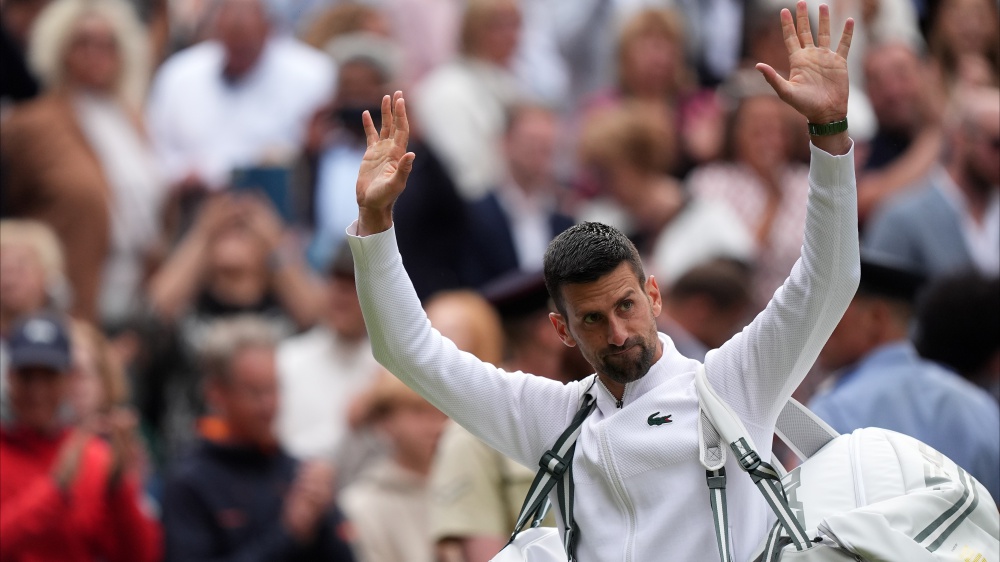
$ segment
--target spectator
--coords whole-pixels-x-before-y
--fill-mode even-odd
[[[392,449],[390,457],[375,465],[342,492],[342,503],[357,532],[359,557],[367,562],[392,562],[403,560],[410,562],[431,562],[433,558],[429,531],[427,478],[438,440],[447,419],[441,412],[382,368],[369,399],[369,409],[366,421],[383,434]]]
[[[204,412],[200,392],[200,370],[196,365],[196,351],[205,331],[217,320],[250,313],[266,319],[276,335],[283,337],[312,326],[322,311],[320,290],[296,252],[287,247],[289,235],[267,202],[250,195],[235,196],[229,193],[216,195],[205,202],[190,230],[150,281],[150,315],[143,340],[148,349],[146,362],[139,368],[141,385],[139,400],[144,418],[158,436],[156,450],[172,456],[193,437],[195,419]]]
[[[910,435],[938,450],[966,470],[989,490],[995,502],[1000,500],[1000,475],[996,469],[1000,460],[1000,407],[986,392],[944,368],[920,358],[907,336],[913,313],[913,304],[924,277],[885,258],[869,253],[862,258],[860,289],[819,355],[818,366],[834,374],[830,387],[813,398],[809,407],[839,432],[847,433],[861,427],[879,427]]]
[[[52,225],[66,250],[67,270],[74,293],[72,313],[83,318],[116,325],[126,318],[140,291],[147,257],[157,241],[157,228],[162,191],[161,177],[138,114],[149,72],[150,54],[147,36],[130,5],[120,0],[58,0],[47,7],[34,25],[28,59],[45,86],[45,96],[17,107],[3,125],[0,149],[5,175],[5,212],[14,216],[34,218]]]
[[[940,364],[984,388],[1000,402],[1000,277],[987,278],[975,272],[967,272],[943,278],[931,285],[921,299],[917,311],[916,348],[922,357]]]
[[[963,93],[954,100],[956,116],[949,124],[946,135],[948,150],[941,164],[933,167],[917,189],[888,202],[872,219],[865,231],[863,241],[865,246],[882,253],[897,256],[925,275],[937,277],[971,267],[991,277],[1000,274],[1000,168],[996,165],[1000,157],[1000,91],[993,89],[981,89]]]
[[[304,43],[318,50],[324,50],[333,41],[347,35],[361,34],[387,38],[390,34],[387,22],[382,12],[368,5],[345,0],[315,14],[301,32],[301,38]]]
[[[216,417],[204,422],[199,442],[178,465],[167,484],[164,504],[167,562],[195,562],[212,560],[253,561],[280,560],[290,562],[318,561],[347,562],[355,560],[345,536],[345,523],[334,503],[332,470],[322,462],[299,464],[278,445],[272,429],[280,399],[275,364],[275,341],[267,323],[245,317],[218,324],[206,337],[204,348],[205,391]]]
[[[863,161],[864,172],[859,181],[859,215],[862,222],[882,203],[897,193],[913,187],[930,169],[939,157],[942,148],[941,113],[943,103],[938,99],[939,93],[936,89],[927,87],[931,77],[926,63],[912,47],[901,41],[875,45],[867,52],[863,67],[868,97],[877,121],[877,131],[864,150],[869,154]]]
[[[48,309],[58,312],[64,312],[68,306],[69,296],[64,273],[64,257],[59,241],[52,229],[43,223],[32,221],[8,219],[0,222],[0,338],[6,339],[15,321],[22,316]]]
[[[432,500],[430,514],[431,527],[440,560],[475,562],[490,560],[505,544],[516,523],[520,508],[534,477],[534,472],[502,455],[456,424],[449,423],[442,436],[431,474]],[[502,318],[507,351],[501,367],[509,371],[521,371],[561,380],[564,346],[551,326],[549,299],[542,273],[512,273],[488,285],[483,291]],[[555,526],[551,516],[544,522],[549,526]],[[453,335],[442,331],[449,338]]]
[[[343,240],[329,268],[326,289],[327,303],[324,321],[310,331],[284,341],[278,347],[277,358],[282,400],[277,419],[277,433],[282,446],[294,457],[300,460],[321,459],[332,462],[345,439],[350,439],[348,424],[348,409],[352,401],[372,384],[377,366],[372,354],[354,283],[354,266],[349,246]]]
[[[695,72],[687,65],[685,57],[685,29],[683,18],[671,9],[647,8],[635,12],[625,22],[619,35],[616,48],[617,78],[615,87],[595,95],[585,105],[592,111],[634,100],[656,104],[673,117],[681,142],[672,148],[671,158],[685,171],[692,165],[716,158],[722,147],[722,124],[721,111],[714,96],[708,91],[698,92]]]
[[[670,337],[677,350],[684,356],[702,361],[709,350],[718,348],[739,331],[746,323],[750,306],[750,271],[746,265],[731,260],[715,259],[693,267],[666,288],[663,301],[663,310],[657,321],[659,328]]]
[[[996,24],[999,16],[997,4],[988,0],[943,0],[933,3],[927,35],[931,53],[946,86],[970,82],[970,70],[980,77],[968,85],[996,87],[1000,62],[1000,30]]]
[[[11,415],[0,424],[0,550],[2,560],[28,560],[69,562],[102,559],[111,562],[156,562],[160,557],[160,530],[156,522],[141,510],[134,458],[127,449],[132,437],[130,428],[115,417],[108,419],[109,443],[98,439],[88,427],[69,428],[66,416],[70,394],[71,347],[68,335],[60,320],[49,315],[31,315],[15,327],[10,338],[10,389]]]
[[[340,241],[344,240],[346,227],[359,215],[355,192],[356,171],[360,167],[365,148],[365,137],[362,125],[362,113],[367,110],[378,125],[381,119],[380,104],[382,96],[392,91],[399,55],[395,45],[385,39],[371,34],[357,33],[342,36],[330,42],[325,49],[339,67],[336,94],[329,107],[317,114],[312,124],[306,150],[312,164],[314,181],[310,187],[311,213],[316,228],[309,252],[312,264],[319,270],[325,269]]]
[[[262,0],[222,0],[215,17],[212,38],[173,55],[162,66],[154,80],[148,111],[150,132],[169,182],[179,189],[220,189],[228,184],[233,169],[263,165],[287,165],[294,157],[304,138],[309,119],[330,96],[334,81],[332,62],[320,53],[292,39],[271,33],[271,25]]]
[[[437,68],[450,62],[455,56],[459,48],[459,36],[465,2],[455,2],[451,0],[388,0],[382,4],[390,22],[393,36],[398,41],[404,56],[400,79],[401,85],[407,90],[418,84]]]
[[[46,224],[33,221],[7,219],[0,222],[0,420],[8,414],[7,374],[8,356],[7,339],[13,325],[21,317],[48,310],[53,312],[62,313],[68,309],[69,293],[63,269],[63,255],[59,241],[53,231]]]
[[[658,106],[635,102],[592,115],[587,121],[580,139],[581,162],[607,191],[607,195],[590,201],[577,215],[583,220],[604,222],[620,228],[633,240],[642,256],[650,262],[653,273],[668,285],[691,266],[713,257],[724,256],[750,261],[753,242],[740,220],[727,206],[716,202],[689,198],[681,183],[669,175],[673,161],[670,157],[676,140],[672,133],[671,116]]]
[[[727,135],[727,161],[708,165],[693,171],[688,178],[687,185],[693,197],[723,204],[739,217],[739,221],[752,236],[756,250],[752,300],[755,310],[761,310],[787,276],[800,253],[803,237],[808,189],[807,167],[793,161],[791,155],[791,117],[787,107],[774,95],[753,95],[739,101],[729,119]]]
[[[472,286],[482,286],[508,273],[518,271],[540,271],[545,250],[550,240],[573,224],[573,219],[560,211],[559,193],[553,173],[555,151],[560,130],[557,116],[545,107],[524,105],[512,108],[502,143],[505,168],[504,180],[486,196],[470,204],[468,212],[468,224],[471,250],[467,259],[468,271],[466,281]]]
[[[441,159],[464,200],[471,201],[484,196],[501,181],[503,167],[499,147],[504,128],[507,109],[523,95],[509,66],[518,44],[521,25],[521,13],[516,0],[472,0],[467,3],[460,30],[459,55],[456,59],[435,69],[416,88],[413,105],[413,118],[425,141]]]

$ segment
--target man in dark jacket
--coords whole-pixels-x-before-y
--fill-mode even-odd
[[[333,502],[333,476],[329,466],[321,463],[298,463],[279,448],[272,429],[279,399],[274,357],[274,341],[266,324],[245,318],[217,323],[204,340],[205,396],[217,416],[201,421],[201,437],[191,453],[179,463],[165,490],[164,514],[168,562],[230,561],[251,562],[303,562],[312,561],[353,562],[354,558],[347,537],[347,523]]]

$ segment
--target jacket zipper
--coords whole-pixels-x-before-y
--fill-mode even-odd
[[[600,435],[604,458],[606,459],[609,474],[609,478],[613,489],[623,507],[624,507],[628,517],[628,524],[626,546],[624,562],[631,562],[634,545],[634,537],[636,525],[636,518],[634,508],[629,500],[611,456],[606,431],[601,429]]]
[[[617,409],[623,408],[624,398],[628,388],[627,383],[623,386],[623,390],[621,399],[615,397],[613,393],[608,388],[600,378],[601,377],[597,377],[597,379],[606,392],[615,400],[615,404]]]

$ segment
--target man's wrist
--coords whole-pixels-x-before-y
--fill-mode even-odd
[[[818,148],[834,156],[840,156],[848,153],[852,146],[852,141],[847,131],[832,135],[814,136],[810,137],[812,144]]]
[[[357,235],[363,237],[383,232],[392,227],[392,207],[384,209],[373,209],[361,208],[359,212]]]

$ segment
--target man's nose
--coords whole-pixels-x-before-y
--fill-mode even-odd
[[[608,343],[617,346],[623,346],[628,338],[626,327],[626,322],[613,316],[611,316],[608,323]]]

